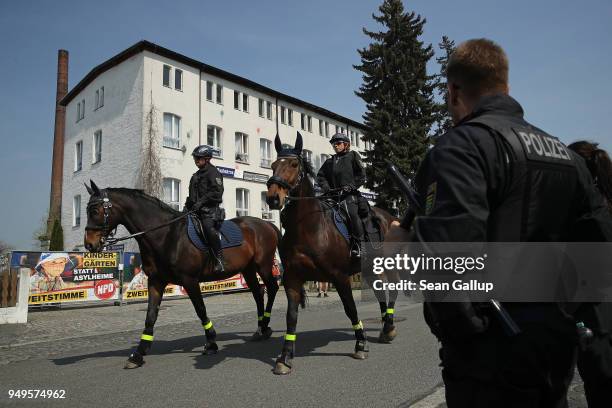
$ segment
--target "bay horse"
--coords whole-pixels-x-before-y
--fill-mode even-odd
[[[298,306],[305,295],[301,290],[305,281],[323,281],[332,282],[336,288],[355,333],[356,341],[353,358],[360,359],[367,359],[368,347],[362,323],[359,319],[351,287],[350,271],[355,265],[351,262],[349,245],[334,223],[330,209],[321,202],[321,197],[316,197],[313,184],[314,172],[310,163],[302,158],[302,136],[298,131],[294,149],[284,148],[277,133],[275,140],[277,159],[272,165],[273,175],[268,181],[267,202],[271,209],[282,209],[281,221],[285,230],[279,246],[280,257],[284,267],[283,282],[288,302],[286,320],[287,328],[281,353],[276,362],[273,372],[277,374],[287,374],[291,372],[296,340],[296,330],[298,314]],[[380,209],[374,208],[375,214],[384,235],[394,219],[390,214]]]
[[[87,207],[87,223],[84,240],[85,248],[93,252],[99,252],[108,240],[109,233],[121,224],[136,238],[141,254],[143,269],[148,278],[148,305],[144,329],[137,348],[130,355],[124,368],[137,368],[144,364],[144,356],[149,352],[152,344],[154,328],[165,287],[170,283],[181,285],[186,291],[205,331],[206,341],[203,354],[217,353],[216,332],[211,321],[207,315],[199,284],[203,282],[226,279],[241,272],[257,303],[258,327],[251,340],[262,340],[270,337],[273,331],[269,326],[272,308],[279,285],[272,274],[273,260],[280,237],[279,229],[271,223],[254,217],[241,217],[230,219],[242,230],[243,242],[238,246],[224,249],[225,271],[219,274],[213,273],[213,264],[209,253],[200,250],[188,239],[186,216],[156,198],[147,195],[140,190],[121,188],[109,188],[100,190],[92,180],[91,187],[86,185],[90,198]],[[265,309],[263,291],[258,282],[257,273],[264,282],[268,297]],[[147,233],[137,234],[148,229]]]

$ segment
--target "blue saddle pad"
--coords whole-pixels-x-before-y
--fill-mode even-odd
[[[239,246],[243,243],[243,235],[241,230],[235,222],[225,220],[222,224],[220,232],[221,244],[222,249]],[[191,242],[199,249],[203,251],[207,251],[208,247],[202,240],[196,229],[196,223],[193,219],[193,214],[188,216],[187,226],[188,236]]]
[[[350,239],[348,230],[345,219],[337,208],[333,208],[332,210],[333,212],[333,216],[334,222],[338,230],[348,242]]]

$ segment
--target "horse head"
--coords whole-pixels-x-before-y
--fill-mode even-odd
[[[92,252],[99,252],[102,248],[109,235],[118,225],[117,217],[113,215],[113,207],[106,190],[100,190],[94,182],[90,180],[91,186],[85,186],[90,196],[87,206],[87,224],[85,229],[84,244],[85,248]]]
[[[291,190],[298,186],[303,175],[304,168],[302,156],[302,152],[303,140],[301,134],[297,132],[296,140],[293,148],[283,145],[277,133],[275,140],[275,147],[277,154],[277,160],[271,166],[274,173],[267,182],[268,192],[267,190],[266,201],[271,209],[282,209],[285,204],[288,195]]]

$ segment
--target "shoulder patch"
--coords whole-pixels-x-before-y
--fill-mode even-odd
[[[223,184],[222,182],[222,178],[220,177],[215,177],[215,180],[218,185],[222,185]]]
[[[427,193],[425,203],[425,215],[429,215],[433,209],[435,204],[437,186],[437,182],[434,182],[428,186]]]

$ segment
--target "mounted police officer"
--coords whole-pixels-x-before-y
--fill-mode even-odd
[[[217,260],[214,271],[218,273],[223,272],[224,268],[223,263],[223,255],[220,240],[217,229],[224,217],[223,210],[218,207],[221,203],[224,189],[223,184],[223,177],[216,167],[210,163],[213,153],[213,148],[206,145],[200,145],[193,150],[192,155],[198,171],[192,175],[189,186],[189,195],[186,200],[185,207],[188,211],[195,210],[202,223],[205,238],[214,256]]]
[[[500,46],[487,39],[476,39],[461,43],[450,57],[447,68],[448,104],[455,126],[440,138],[426,156],[415,178],[415,184],[425,210],[411,222],[413,229],[412,240],[420,242],[561,241],[590,240],[585,237],[577,237],[575,232],[583,219],[606,221],[606,209],[592,184],[585,163],[557,139],[525,121],[522,106],[508,94],[508,59]],[[557,303],[505,303],[505,308],[520,330],[520,334],[508,337],[487,308],[466,298],[464,302],[448,303],[425,302],[425,320],[442,344],[440,355],[448,407],[567,407],[566,393],[573,374],[576,345],[576,326],[573,317]],[[602,225],[601,231],[589,227],[595,236],[605,229]]]
[[[367,216],[367,202],[362,198],[358,189],[365,183],[365,169],[359,153],[350,150],[350,140],[348,136],[342,133],[336,133],[330,140],[336,154],[325,161],[317,174],[317,181],[324,194],[334,190],[339,190],[339,201],[345,203],[350,217],[351,238],[353,242],[351,254],[354,258],[365,257],[364,232],[361,217]]]

